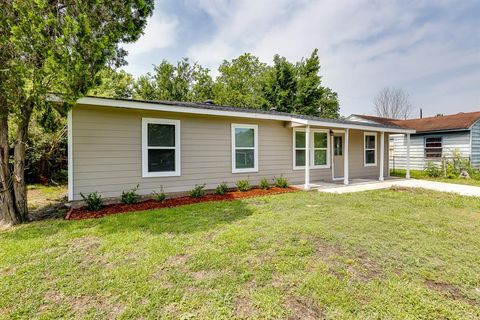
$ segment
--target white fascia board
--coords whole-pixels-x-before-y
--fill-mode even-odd
[[[149,103],[133,101],[116,100],[87,97],[83,97],[76,102],[79,104],[121,108],[136,109],[159,111],[181,113],[211,115],[247,118],[284,121],[292,121],[292,117],[288,116],[245,112],[221,110],[206,109],[184,106],[176,106],[157,103]]]
[[[78,99],[77,104],[111,107],[159,111],[192,114],[197,114],[221,116],[257,119],[284,121],[289,121],[306,125],[327,127],[334,128],[366,130],[382,132],[403,133],[415,133],[415,130],[370,126],[363,124],[346,124],[303,119],[285,115],[280,115],[256,113],[222,110],[206,109],[184,106],[175,106],[158,103],[148,103],[136,101],[130,101],[98,98],[92,97],[86,97]]]

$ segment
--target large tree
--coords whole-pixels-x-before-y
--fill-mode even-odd
[[[398,119],[406,119],[410,116],[413,107],[408,94],[401,89],[397,88],[385,87],[378,93],[374,99],[374,106],[376,115],[387,118]]]
[[[219,73],[214,86],[215,103],[219,104],[228,105],[239,107],[259,109],[263,105],[262,83],[265,79],[265,75],[268,68],[265,63],[260,62],[259,58],[248,53],[246,53],[230,61],[224,60],[218,69]]]
[[[117,67],[125,63],[126,52],[119,45],[135,41],[140,36],[153,9],[153,0],[111,0],[107,1],[67,0],[61,1],[33,0],[0,0],[1,7],[0,16],[0,220],[5,223],[14,224],[27,221],[27,206],[26,187],[24,175],[26,147],[29,127],[33,113],[50,113],[67,108],[90,89],[96,82],[97,73],[108,64]],[[48,98],[50,92],[61,92],[60,104],[53,107]],[[13,142],[9,145],[9,131]]]
[[[119,98],[132,98],[133,94],[134,87],[135,81],[134,77],[130,74],[123,70],[115,70],[110,67],[106,67],[98,73],[98,83],[88,91],[88,95],[96,96],[100,97]]]
[[[295,66],[284,57],[280,57],[279,55],[274,55],[274,64],[269,71],[265,82],[263,85],[263,93],[265,100],[263,107],[265,109],[274,109],[278,111],[293,113],[295,109],[296,92],[297,88],[296,71]]]
[[[330,89],[321,85],[320,66],[320,61],[318,55],[318,49],[315,49],[312,53],[310,57],[301,60],[297,65],[297,74],[296,97],[295,112],[301,114],[324,117],[325,118],[339,118],[339,107],[337,94]]]
[[[184,58],[174,65],[164,59],[159,65],[154,66],[154,74],[148,73],[140,77],[136,83],[134,97],[143,99],[171,101],[181,101],[202,102],[213,97],[213,80],[209,74],[209,70],[196,63],[191,63],[188,58]]]

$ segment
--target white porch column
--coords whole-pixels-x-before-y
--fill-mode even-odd
[[[309,191],[310,187],[310,126],[308,125],[306,126],[305,135],[305,184],[304,189]]]
[[[385,141],[384,137],[385,133],[383,132],[381,132],[380,137],[380,158],[379,171],[380,169],[379,176],[379,181],[384,181],[384,145]]]
[[[409,179],[410,179],[410,133],[407,133],[406,136],[406,144],[407,142],[406,149],[407,154],[406,161],[406,178]]]
[[[304,189],[309,191],[310,187],[310,126],[308,125],[306,126],[305,135],[305,184]]]
[[[349,184],[349,138],[349,128],[345,129],[344,148],[344,184],[347,185]]]

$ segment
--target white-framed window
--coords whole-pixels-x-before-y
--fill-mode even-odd
[[[180,120],[149,118],[142,118],[142,177],[154,177],[177,176],[181,176],[180,139]]]
[[[364,135],[364,166],[376,166],[377,164],[377,133],[373,132],[365,132]]]
[[[232,173],[258,172],[258,126],[249,124],[232,124],[231,127],[232,151]]]
[[[313,169],[330,168],[330,159],[329,155],[330,145],[329,130],[323,129],[310,129],[310,167]],[[305,140],[305,129],[299,128],[295,128],[293,131],[293,166],[294,170],[305,169],[305,164],[306,149]]]
[[[424,147],[425,153],[425,158],[441,158],[443,154],[443,150],[442,137],[426,137],[425,140],[425,149]]]

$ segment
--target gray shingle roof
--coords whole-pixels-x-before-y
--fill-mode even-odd
[[[91,98],[102,99],[117,101],[139,102],[142,103],[159,104],[173,106],[196,108],[200,109],[239,112],[243,112],[253,114],[260,114],[286,116],[299,119],[319,121],[330,123],[358,125],[360,124],[371,127],[401,129],[401,127],[393,125],[389,125],[366,123],[359,123],[358,121],[354,121],[339,119],[333,119],[289,113],[270,110],[265,110],[244,108],[221,105],[217,105],[212,103],[180,102],[176,101],[147,100],[123,98],[109,98],[105,97],[87,96]]]

